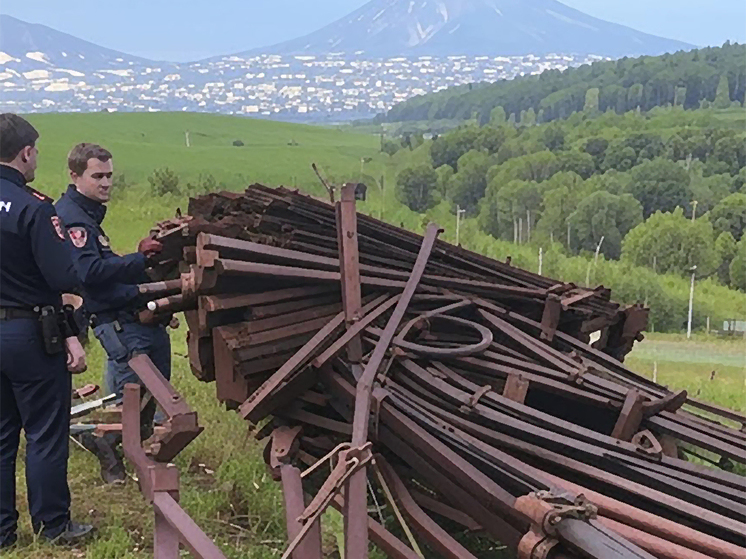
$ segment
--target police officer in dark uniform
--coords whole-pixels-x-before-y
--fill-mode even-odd
[[[95,144],[83,143],[74,147],[67,158],[72,183],[55,206],[71,238],[76,269],[83,285],[84,306],[91,319],[94,333],[108,354],[107,373],[107,386],[121,399],[125,383],[141,383],[126,362],[135,354],[147,354],[167,380],[171,374],[171,353],[170,340],[164,324],[140,324],[136,312],[144,307],[136,285],[149,281],[145,272],[149,258],[162,250],[161,243],[149,237],[141,240],[136,253],[120,256],[114,253],[102,225],[106,212],[106,204],[111,198],[113,167],[112,156],[109,151]],[[125,481],[122,465],[98,457],[102,460],[102,476],[105,481],[112,483]],[[147,437],[151,428],[156,405],[152,402],[143,411],[143,437]]]
[[[38,132],[26,121],[15,114],[0,114],[0,549],[15,544],[18,515],[15,505],[15,466],[22,428],[26,437],[26,475],[29,509],[34,530],[47,539],[68,542],[76,541],[92,531],[92,526],[72,522],[70,518],[70,494],[67,481],[71,395],[72,389],[71,374],[85,371],[85,354],[76,337],[71,318],[62,312],[62,293],[73,291],[79,284],[72,261],[69,241],[49,198],[28,186],[35,176]]]

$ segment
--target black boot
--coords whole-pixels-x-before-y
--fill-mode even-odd
[[[51,531],[43,530],[41,535],[50,543],[64,545],[73,545],[78,543],[83,540],[95,530],[92,525],[86,524],[82,524],[69,520],[61,530],[57,530]]]
[[[101,468],[101,475],[105,483],[115,485],[123,485],[126,481],[126,473],[122,458],[117,449],[119,436],[112,434],[107,434],[102,437],[98,437],[89,433],[85,433],[80,436],[80,443],[98,458]]]

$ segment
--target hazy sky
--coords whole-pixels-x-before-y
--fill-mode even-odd
[[[109,2],[98,0],[77,0],[70,2],[55,0],[34,0],[12,3],[7,0],[0,0],[0,11],[27,21],[43,24],[106,47],[143,57],[162,60],[189,61],[221,54],[228,54],[268,45],[301,36],[337,19],[365,4],[367,0],[213,0],[209,2],[193,0],[124,0]],[[726,40],[746,42],[746,1],[738,0],[563,0],[566,4],[596,17],[623,24],[642,31],[699,45],[720,45]]]

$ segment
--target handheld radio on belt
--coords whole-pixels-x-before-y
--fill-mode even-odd
[[[64,351],[64,340],[60,326],[58,313],[54,306],[51,305],[40,308],[40,320],[45,352],[48,355],[55,355]]]
[[[79,332],[79,328],[73,314],[75,309],[70,305],[64,305],[60,311],[53,306],[50,305],[35,309],[39,314],[39,319],[41,326],[41,331],[46,355],[56,355],[65,351],[65,339],[70,337],[77,336]]]

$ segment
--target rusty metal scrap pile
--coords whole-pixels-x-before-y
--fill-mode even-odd
[[[252,423],[263,424],[257,435],[268,439],[264,459],[283,487],[290,544],[285,555],[301,559],[321,558],[320,513],[332,504],[346,516],[345,557],[366,558],[369,538],[392,557],[473,558],[489,546],[504,545],[521,558],[743,558],[746,553],[746,478],[736,473],[746,461],[745,416],[670,391],[627,369],[621,361],[647,324],[647,310],[639,306],[623,308],[611,301],[608,289],[588,290],[537,275],[442,242],[433,224],[422,237],[357,213],[349,186],[335,205],[289,191],[254,185],[242,193],[213,194],[191,200],[188,215],[159,224],[158,236],[165,244],[157,282],[140,288],[151,300],[151,314],[185,310],[190,364],[196,377],[216,384],[217,398]],[[600,331],[600,338],[590,346],[590,333]]]

